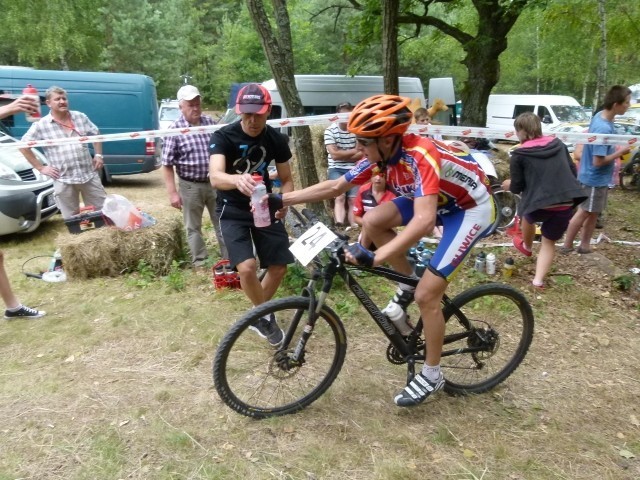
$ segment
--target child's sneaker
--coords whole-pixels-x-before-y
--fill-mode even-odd
[[[42,317],[46,315],[46,311],[41,311],[22,305],[19,309],[15,311],[5,310],[4,317],[5,319],[28,318],[34,319]]]

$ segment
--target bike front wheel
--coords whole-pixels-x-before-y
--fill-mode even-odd
[[[443,313],[446,321],[446,338],[456,340],[445,344],[441,363],[446,381],[444,390],[453,394],[481,393],[491,389],[506,379],[519,365],[525,357],[533,338],[534,326],[534,317],[530,304],[522,293],[508,285],[494,283],[477,286],[461,293],[453,299],[450,305],[445,305]]]
[[[495,185],[492,190],[492,194],[496,207],[496,218],[493,225],[490,229],[489,234],[493,234],[497,231],[501,232],[510,227],[514,224],[516,220],[518,207],[520,200],[520,196],[509,191],[502,190],[501,185]]]
[[[235,323],[221,341],[216,353],[213,365],[213,380],[220,398],[231,408],[241,414],[255,418],[264,418],[293,413],[302,409],[314,402],[330,387],[342,367],[346,353],[346,333],[343,325],[336,313],[327,306],[323,306],[312,330],[308,322],[311,303],[309,297],[290,297],[271,301],[251,310]],[[252,328],[261,317],[274,314],[278,325],[285,332],[282,346],[273,347]],[[302,332],[311,333],[305,344],[301,339]]]

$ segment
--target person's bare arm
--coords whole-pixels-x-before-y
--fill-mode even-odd
[[[4,106],[0,107],[0,119],[20,112],[35,113],[38,109],[38,102],[36,99],[29,96],[23,96]]]
[[[94,169],[97,170],[101,169],[104,165],[103,152],[102,142],[96,142],[98,141],[94,142],[93,141],[93,145],[95,154],[93,159],[94,165]]]
[[[294,186],[293,179],[291,171],[290,162],[283,163],[276,163],[277,175],[281,182],[281,186],[280,191],[285,194],[294,190]],[[274,214],[276,218],[281,219],[285,217],[287,213],[287,207],[285,206]]]
[[[210,166],[209,173],[211,185],[218,190],[230,190],[237,189],[247,196],[251,196],[255,185],[255,182],[248,173],[240,174],[229,174],[225,172],[226,158],[223,154],[215,154],[210,156]]]
[[[175,174],[174,168],[169,165],[163,165],[162,168],[164,181],[169,197],[171,206],[177,209],[182,209],[182,200],[176,187]]]
[[[295,190],[288,193],[284,193],[282,196],[283,205],[288,206],[303,203],[314,202],[336,198],[350,189],[353,186],[343,176],[335,180],[328,180],[300,190]]]
[[[38,159],[33,152],[31,148],[20,148],[20,151],[31,165],[34,168],[44,175],[48,176],[54,179],[58,179],[60,175],[58,169],[54,167],[47,165],[43,165]]]
[[[593,165],[596,167],[601,167],[612,163],[618,158],[629,153],[630,149],[630,145],[626,145],[619,149],[617,149],[611,154],[606,156],[602,156],[594,155],[593,160]]]
[[[338,148],[336,144],[327,144],[326,148],[328,152],[334,160],[348,162],[356,162],[364,158],[362,153],[356,149],[342,149]]]

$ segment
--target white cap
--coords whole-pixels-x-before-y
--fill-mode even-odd
[[[185,100],[189,101],[194,99],[195,97],[200,96],[200,92],[195,86],[189,85],[185,85],[178,90],[177,95],[177,99],[180,101]]]

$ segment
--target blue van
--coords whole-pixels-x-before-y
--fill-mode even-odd
[[[83,112],[97,125],[102,134],[155,130],[159,128],[157,95],[154,82],[151,77],[138,74],[69,71],[52,71],[18,67],[0,67],[0,94],[4,93],[3,97],[17,97],[28,84],[34,86],[41,96],[43,116],[50,111],[44,102],[45,91],[53,84],[67,90],[70,109]],[[103,143],[104,165],[102,182],[107,183],[113,175],[126,175],[151,172],[161,166],[161,144],[159,138],[107,142]],[[9,134],[19,139],[31,127],[22,113],[1,120]]]

